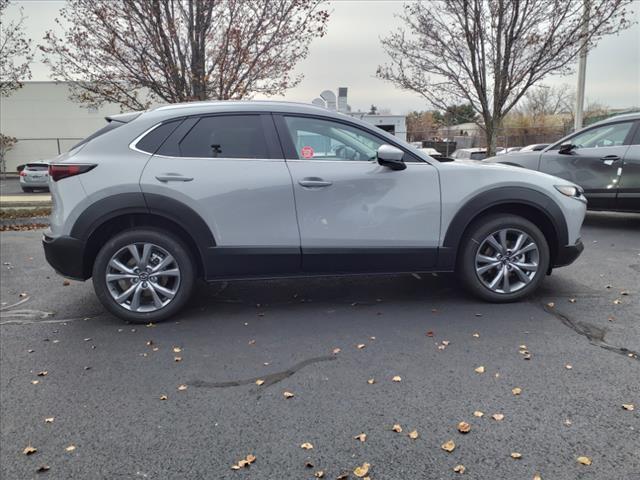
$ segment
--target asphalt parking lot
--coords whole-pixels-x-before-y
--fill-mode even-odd
[[[0,476],[4,479],[49,478],[175,478],[256,479],[317,478],[335,479],[367,463],[370,479],[533,479],[640,479],[640,214],[589,213],[583,231],[586,252],[574,265],[556,270],[533,299],[508,306],[482,303],[462,293],[453,276],[414,275],[225,283],[199,287],[189,309],[177,319],[156,325],[128,325],[102,311],[90,283],[64,282],[44,261],[37,231],[1,233],[0,390]],[[256,456],[254,462],[235,471],[230,467],[248,455]],[[456,430],[461,420],[471,425],[468,434]],[[456,446],[450,453],[441,447],[451,439]],[[592,465],[579,464],[577,457],[587,457]],[[366,442],[353,438],[365,432]],[[463,475],[453,470],[463,464]],[[25,447],[37,450],[26,456]]]
[[[33,192],[26,193],[22,191],[19,181],[19,178],[16,176],[8,176],[4,178],[0,178],[0,195],[41,195],[45,196],[50,194],[46,189],[38,189]]]

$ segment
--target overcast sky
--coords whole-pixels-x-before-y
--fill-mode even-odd
[[[297,71],[304,74],[304,78],[300,84],[285,95],[286,100],[309,102],[323,90],[344,86],[349,88],[349,103],[354,110],[360,109],[367,110],[371,104],[390,109],[394,113],[405,113],[412,110],[421,110],[430,108],[418,95],[402,91],[374,77],[378,65],[386,62],[386,56],[380,45],[379,38],[403,23],[393,15],[402,10],[403,1],[369,0],[335,0],[330,3],[331,16],[326,37],[314,41],[308,57],[298,64]],[[586,96],[589,101],[597,101],[614,108],[640,106],[640,25],[636,25],[618,35],[605,38],[589,55],[587,67]],[[40,41],[46,30],[55,28],[54,18],[64,4],[64,0],[21,0],[13,3],[23,7],[26,20],[27,35],[35,41]],[[38,62],[32,66],[33,80],[49,80],[47,67]],[[544,83],[576,85],[575,75],[561,77],[549,77]],[[640,21],[640,0],[636,0],[637,4],[633,16],[636,22]],[[8,12],[9,19],[17,17],[18,9],[14,4]]]

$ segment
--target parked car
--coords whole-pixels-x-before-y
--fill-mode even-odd
[[[524,147],[517,146],[515,147],[510,147],[506,149],[506,154],[514,153],[515,152],[519,151]]]
[[[484,161],[488,163],[505,163],[540,171],[568,180],[581,186],[584,190],[589,209],[598,210],[610,210],[640,212],[640,113],[633,113],[614,117],[601,121],[569,135],[540,151],[522,151],[503,157],[494,157]]]
[[[469,290],[484,300],[496,302],[515,301],[533,292],[551,269],[571,263],[581,252],[580,229],[585,212],[585,200],[578,186],[554,177],[513,167],[467,162],[438,162],[390,134],[357,119],[311,105],[276,102],[205,102],[160,107],[154,110],[110,117],[112,127],[56,159],[49,165],[53,206],[50,230],[44,234],[43,245],[48,262],[62,275],[82,280],[93,278],[94,291],[109,312],[132,322],[158,321],[174,315],[187,303],[197,276],[208,281],[252,278],[402,272],[456,271]],[[310,139],[322,148],[323,157],[316,157]]]
[[[550,145],[548,144],[532,144],[521,148],[519,151],[521,152],[540,151],[544,149]]]
[[[23,169],[19,172],[19,182],[23,192],[31,192],[37,189],[45,190],[49,191],[48,174],[48,163],[44,162],[34,162],[25,164]]]
[[[461,148],[463,149],[458,149],[449,156],[456,160],[462,160],[466,159],[475,160],[482,160],[486,158],[487,152],[485,148]]]

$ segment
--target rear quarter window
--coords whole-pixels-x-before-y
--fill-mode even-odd
[[[182,122],[182,119],[178,119],[165,122],[154,128],[135,144],[135,148],[142,151],[152,154],[156,153],[164,142]]]

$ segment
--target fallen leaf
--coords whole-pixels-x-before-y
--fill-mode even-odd
[[[522,454],[518,452],[512,452],[511,455],[512,458],[515,459],[520,459],[522,458]]]
[[[146,346],[150,346],[154,345],[154,342],[152,340],[148,340],[147,342],[146,340]]]
[[[336,479],[337,480],[347,480],[349,477],[349,473],[343,473],[337,476]]]
[[[283,396],[287,399],[293,398],[294,396],[294,394],[288,391],[284,391],[286,392],[283,392]]]
[[[454,472],[457,473],[461,474],[465,473],[466,469],[464,465],[460,464],[458,465],[456,465],[453,469]]]
[[[496,413],[492,415],[492,418],[497,421],[500,421],[504,419],[504,415],[500,413]]]
[[[162,395],[158,398],[163,401],[168,399],[167,395]]]
[[[256,460],[256,456],[252,455],[253,454],[248,454],[245,458],[246,461],[250,464],[255,462]]]
[[[565,368],[569,370],[571,370],[573,368],[571,364],[567,364],[566,366],[565,364]]]
[[[441,447],[442,449],[448,452],[452,452],[456,447],[456,446],[453,440],[450,440],[441,445]]]
[[[588,457],[584,456],[581,456],[577,457],[577,462],[584,465],[588,465],[587,466],[592,464],[592,460]]]
[[[370,466],[370,464],[365,462],[363,465],[356,467],[353,472],[356,477],[361,478],[366,476],[369,470]]]
[[[367,437],[367,435],[365,433],[361,433],[361,434],[355,436],[354,439],[356,439],[360,441],[361,442],[365,442]]]
[[[358,344],[357,347],[359,349],[363,349],[367,346],[364,344]]]
[[[469,423],[462,421],[457,425],[458,432],[465,434],[469,432],[471,428],[471,426]]]
[[[178,390],[181,391],[183,391],[187,389],[188,388],[187,385],[183,384],[182,384],[178,386]]]
[[[397,375],[392,378],[393,383],[394,382],[401,382],[402,378],[399,376]]]
[[[313,445],[311,443],[307,442],[300,444],[300,446],[301,448],[306,450],[313,449]]]
[[[256,342],[256,340],[254,339],[251,340],[247,343],[250,345],[254,345]]]
[[[314,464],[312,462],[308,461],[305,462],[305,467],[308,468],[313,468],[314,466]]]
[[[625,296],[629,295],[629,292],[627,291],[622,291],[621,290],[620,295]]]
[[[622,408],[629,411],[633,411],[635,408],[634,404],[622,404]]]
[[[475,369],[474,371],[479,374],[481,374],[485,372],[485,368],[484,366],[480,366],[476,368]]]
[[[75,450],[76,448],[76,446],[74,445],[70,445],[66,447],[65,446],[65,451],[67,452],[71,452]]]
[[[28,445],[28,446],[24,448],[23,453],[25,455],[31,455],[37,452],[37,449],[34,447],[30,445]]]
[[[519,387],[514,387],[512,390],[512,394],[518,396],[516,395],[520,395],[522,393],[522,389]]]
[[[314,473],[314,477],[319,478],[323,478],[324,476],[324,472],[321,470],[318,471]]]
[[[245,458],[240,460],[235,464],[230,467],[234,470],[239,470],[239,469],[248,467],[251,463],[255,462],[256,458],[253,454],[248,454]]]
[[[339,348],[334,348],[332,351],[333,354],[336,355],[341,352],[341,349]]]
[[[426,334],[427,337],[432,337],[434,336],[434,332],[432,331],[427,331]]]
[[[37,372],[37,376],[42,376],[40,377],[48,375],[48,371],[40,371],[38,374]]]
[[[178,356],[175,356],[174,359],[175,362],[179,362],[182,361],[182,357]]]
[[[33,380],[31,382],[33,385],[37,385],[39,382],[39,380]]]
[[[445,346],[448,346],[450,343],[451,342],[447,340],[443,340],[441,343]]]
[[[414,440],[418,438],[419,436],[419,434],[416,429],[408,433],[409,438],[413,439]]]
[[[571,303],[576,303],[576,299],[574,298],[570,298],[569,301]]]
[[[618,305],[622,303],[621,299],[616,299],[612,302],[616,305]]]
[[[403,432],[402,431],[402,427],[398,424],[394,424],[392,428],[392,431],[399,433]]]
[[[38,473],[42,473],[47,471],[50,470],[50,466],[48,465],[42,465],[36,470]]]
[[[484,413],[481,411],[474,411],[473,414],[474,416],[479,418],[482,417],[483,417]]]
[[[554,302],[550,302],[546,305],[550,308],[554,308],[555,304]]]
[[[479,338],[480,336],[480,334],[476,332],[471,335],[475,338]],[[462,465],[458,465],[461,466],[464,468]]]
[[[259,379],[255,381],[255,384],[259,386],[263,385],[265,382],[264,380],[260,379]]]
[[[373,378],[369,379],[367,381],[368,384],[373,384],[375,383],[375,379]]]
[[[566,419],[563,423],[567,426],[571,426],[572,425],[572,421],[570,419]]]
[[[542,477],[538,474],[534,474],[533,479],[534,480],[542,480]]]

